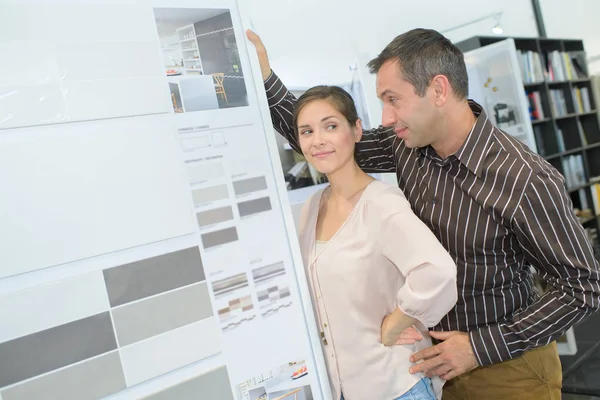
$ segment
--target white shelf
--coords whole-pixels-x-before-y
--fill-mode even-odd
[[[199,50],[195,41],[197,36],[193,24],[176,29],[183,55],[184,67],[187,72],[203,73],[203,66],[200,57]],[[186,48],[191,42],[195,46],[191,48]]]

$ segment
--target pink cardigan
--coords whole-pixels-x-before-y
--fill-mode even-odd
[[[380,181],[374,181],[366,188],[351,214],[334,236],[316,250],[315,230],[322,190],[314,194],[304,205],[299,222],[300,245],[312,295],[312,300],[321,333],[321,344],[324,352],[334,400],[339,400],[342,391],[346,400],[393,400],[409,390],[423,375],[409,375],[409,355],[432,344],[425,328],[435,326],[457,302],[456,266],[451,257],[428,228],[412,211],[408,202],[399,188]],[[422,324],[417,324],[425,336],[424,340],[414,345],[386,347],[381,343],[381,324],[384,316],[392,312],[397,305],[406,314],[417,319]],[[438,377],[433,382],[436,393],[440,399],[443,382]]]

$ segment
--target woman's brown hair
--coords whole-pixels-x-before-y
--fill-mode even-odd
[[[298,136],[298,117],[303,108],[314,101],[321,100],[328,101],[337,111],[341,113],[348,122],[351,127],[355,127],[358,119],[359,119],[355,104],[350,94],[340,87],[336,86],[319,85],[309,89],[297,99],[293,117],[293,126],[297,138]]]

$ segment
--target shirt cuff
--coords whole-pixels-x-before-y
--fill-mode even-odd
[[[264,82],[265,89],[269,107],[273,107],[277,105],[286,97],[288,93],[287,89],[277,75],[271,70],[271,74],[269,76]]]
[[[498,363],[512,359],[512,356],[504,338],[504,336],[499,325],[495,324],[496,325],[489,325],[469,333],[471,344],[479,365],[482,366]]]

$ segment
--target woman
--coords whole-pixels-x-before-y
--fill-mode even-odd
[[[441,397],[442,381],[409,374],[409,357],[414,352],[431,345],[429,337],[412,345],[394,345],[402,332],[414,324],[424,331],[433,326],[453,307],[457,299],[456,265],[432,233],[416,216],[399,188],[374,179],[359,168],[354,157],[355,143],[361,139],[362,128],[352,97],[341,88],[333,86],[318,86],[307,91],[297,101],[294,118],[294,124],[303,155],[313,167],[326,175],[330,184],[324,189],[314,194],[304,205],[299,223],[301,248],[321,334],[321,339],[334,399],[357,400],[433,399]]]

